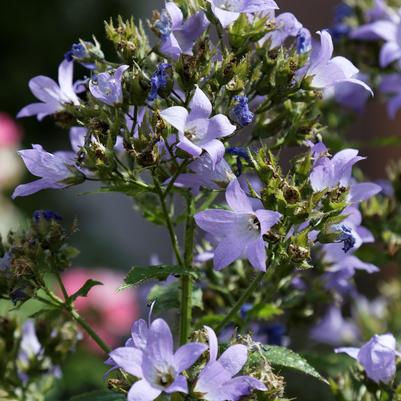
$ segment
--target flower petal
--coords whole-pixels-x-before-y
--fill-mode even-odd
[[[176,368],[178,373],[182,372],[192,366],[200,356],[207,348],[206,344],[196,343],[189,343],[182,346],[178,349],[174,355],[174,364]]]
[[[146,349],[147,353],[152,360],[160,362],[162,361],[166,361],[170,362],[173,357],[173,339],[171,331],[167,323],[163,319],[159,318],[152,322],[149,330]]]
[[[190,116],[191,120],[202,119],[207,119],[210,115],[212,111],[212,105],[209,99],[203,91],[197,86],[195,92],[189,105],[191,110]]]
[[[351,347],[340,347],[342,348],[337,348],[335,349],[335,353],[345,353],[351,357],[357,360],[359,351],[359,348]]]
[[[208,336],[209,350],[209,360],[213,362],[217,360],[218,350],[218,340],[216,335],[213,329],[208,326],[204,326]]]
[[[128,393],[127,401],[152,401],[160,395],[162,391],[153,387],[145,380],[140,380],[133,384]]]
[[[177,145],[178,148],[186,152],[195,157],[199,157],[202,153],[202,148],[201,148],[189,140],[189,139],[182,135],[178,144]]]
[[[196,224],[203,230],[215,236],[221,237],[222,236],[229,236],[231,233],[236,232],[245,224],[247,223],[247,217],[242,214],[238,214],[231,211],[216,209],[210,209],[205,211],[199,212],[194,216]]]
[[[237,12],[227,11],[217,7],[212,3],[211,6],[212,11],[219,21],[223,28],[225,28],[235,21],[237,20],[241,13]]]
[[[138,319],[140,320],[135,321],[131,329],[131,336],[135,347],[144,350],[146,346],[147,342],[147,339],[149,331],[147,323],[142,319]]]
[[[275,1],[271,0],[245,0],[242,7],[241,12],[248,13],[264,12],[263,11],[278,9],[279,8]]]
[[[180,132],[185,132],[185,128],[187,119],[189,114],[187,110],[183,107],[179,106],[175,106],[168,108],[160,112],[161,117],[168,123],[178,130]]]
[[[55,104],[41,103],[33,103],[26,106],[19,111],[17,115],[17,118],[21,118],[26,117],[37,115],[38,120],[40,121],[46,116],[54,113],[58,110],[59,106],[59,105]]]
[[[220,270],[229,265],[241,257],[243,253],[244,249],[246,245],[242,239],[237,237],[231,237],[225,238],[219,243],[214,252],[214,267],[216,270]]]
[[[267,210],[260,209],[255,212],[255,214],[258,219],[260,223],[261,229],[261,233],[262,235],[268,232],[272,227],[278,223],[282,216],[282,214],[278,212]]]
[[[216,139],[210,141],[205,144],[201,145],[204,150],[208,153],[212,162],[212,169],[214,169],[217,163],[218,163],[223,159],[225,152],[225,148],[223,144],[223,143]]]
[[[173,2],[175,1],[168,1],[165,3],[165,7],[168,13],[171,20],[172,25],[172,29],[174,30],[178,28],[182,25],[183,21],[183,15],[181,9]]]
[[[227,203],[233,211],[243,213],[253,213],[252,205],[249,198],[242,189],[237,179],[233,179],[228,186],[225,195]]]
[[[348,200],[351,203],[358,203],[364,201],[381,192],[382,190],[382,186],[369,182],[363,183],[356,183],[351,186],[349,195]]]
[[[110,352],[110,357],[115,363],[118,367],[123,369],[128,373],[134,376],[139,378],[143,377],[142,364],[142,359],[143,355],[142,351],[132,347],[120,347]]]
[[[217,361],[233,376],[239,372],[246,362],[248,357],[247,346],[240,344],[236,344],[231,346],[225,351],[223,353]]]
[[[381,49],[380,54],[380,65],[383,69],[389,65],[395,61],[400,59],[401,57],[401,49],[399,45],[395,42],[386,42]]]
[[[58,75],[58,79],[60,88],[64,95],[68,97],[69,100],[75,104],[79,104],[79,100],[74,90],[73,83],[73,70],[74,62],[72,61],[64,60],[59,64]]]
[[[246,253],[249,261],[253,267],[259,271],[266,271],[266,258],[267,260],[265,244],[263,239],[258,239],[248,244]]]
[[[187,379],[182,375],[178,375],[175,380],[169,387],[165,389],[165,392],[168,393],[181,392],[187,394],[188,392],[188,386]]]
[[[228,136],[235,132],[236,126],[232,124],[227,117],[221,114],[219,114],[212,117],[209,121],[207,137],[210,140]]]

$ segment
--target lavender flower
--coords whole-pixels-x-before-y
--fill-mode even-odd
[[[169,394],[177,392],[188,393],[188,387],[187,380],[181,373],[192,366],[202,353],[206,350],[207,346],[200,343],[189,343],[182,346],[174,353],[173,350],[173,338],[169,327],[163,319],[156,319],[151,324],[149,329],[144,321],[138,324],[133,332],[132,340],[127,346],[115,349],[110,354],[110,358],[117,367],[121,368],[130,374],[140,379],[132,385],[128,393],[128,401],[151,401],[155,399],[163,392]]]
[[[246,257],[254,268],[261,271],[266,271],[266,254],[265,243],[262,237],[281,219],[281,214],[277,212],[268,210],[260,209],[254,211],[250,200],[240,186],[238,180],[233,180],[228,186],[226,192],[226,200],[231,210],[208,210],[195,214],[195,221],[200,228],[214,236],[218,242],[218,244],[214,252],[214,267],[219,270],[227,266],[239,258]]]
[[[221,114],[216,115],[211,118],[208,118],[212,112],[212,105],[204,92],[197,87],[194,95],[190,103],[190,113],[183,106],[174,106],[163,110],[160,114],[162,118],[178,130],[179,140],[177,147],[195,157],[199,157],[204,149],[209,154],[214,165],[224,157],[224,145],[217,138],[225,137],[232,134],[236,130],[235,126],[231,124],[227,117]]]
[[[315,341],[336,346],[345,343],[354,343],[358,337],[359,333],[357,325],[350,319],[344,319],[340,309],[334,306],[329,308],[324,316],[311,331],[311,338]]]
[[[366,40],[370,40],[383,39],[385,42],[380,51],[380,67],[386,67],[390,64],[401,59],[401,45],[399,37],[399,33],[401,28],[401,14],[398,14],[389,19],[383,20],[378,20],[355,29],[350,36],[355,39]]]
[[[401,107],[401,77],[399,73],[395,74],[390,74],[382,78],[380,85],[380,89],[384,94],[389,96],[390,100],[388,101],[387,108],[388,114],[393,120]]]
[[[158,65],[157,69],[151,78],[151,87],[150,92],[148,96],[148,101],[154,101],[157,97],[160,91],[166,88],[170,77],[167,71],[171,69],[171,65],[166,63],[162,63]]]
[[[80,101],[75,92],[73,82],[73,62],[65,60],[59,65],[58,74],[58,84],[52,79],[45,76],[38,76],[31,79],[29,83],[30,91],[42,102],[29,104],[19,111],[17,118],[33,116],[36,115],[38,120],[40,121],[47,116],[63,110],[65,104],[70,104],[79,105]]]
[[[363,262],[360,259],[353,255],[349,255],[344,257],[336,259],[332,261],[333,264],[329,267],[323,277],[325,288],[336,292],[342,295],[348,294],[354,292],[354,287],[350,281],[354,277],[357,270],[365,271],[370,274],[379,271],[378,267],[372,264]],[[324,260],[328,260],[327,254]]]
[[[30,183],[17,186],[12,196],[13,199],[19,196],[27,196],[42,190],[50,188],[58,189],[67,187],[73,183],[78,183],[84,181],[84,176],[74,167],[73,152],[57,152],[53,154],[46,152],[41,145],[32,145],[32,149],[22,150],[18,152],[25,164],[28,170],[34,175],[41,178]]]
[[[30,380],[27,372],[32,364],[37,364],[39,360],[43,372],[50,375],[60,378],[61,376],[61,370],[59,366],[53,365],[49,359],[45,358],[43,349],[36,334],[34,320],[30,319],[24,322],[22,329],[22,335],[20,344],[16,364],[17,362],[18,375],[21,381],[25,384]]]
[[[274,31],[268,33],[259,43],[261,44],[269,40],[271,41],[270,49],[274,49],[282,45],[288,37],[296,37],[299,33],[303,26],[292,13],[287,12],[281,14],[275,18],[275,27]]]
[[[387,4],[386,0],[374,0],[374,4],[372,8],[368,9],[365,13],[365,18],[368,22],[372,22],[380,20],[394,20],[397,16],[397,12]]]
[[[200,373],[194,388],[194,392],[200,398],[209,401],[223,401],[228,400],[237,401],[242,397],[250,394],[255,389],[261,391],[267,391],[266,386],[258,380],[249,376],[238,376],[234,377],[241,369],[247,361],[247,350],[246,346],[240,344],[232,345],[217,359],[218,351],[218,341],[215,332],[209,327],[205,326],[208,335],[210,359],[204,368]]]
[[[210,155],[206,153],[191,163],[189,167],[192,173],[186,173],[179,175],[175,183],[176,186],[190,188],[195,195],[199,193],[200,187],[216,190],[226,187],[235,177],[228,163],[224,159],[222,159],[214,165]]]
[[[312,187],[315,192],[321,191],[325,189],[332,189],[339,185],[343,187],[349,187],[351,179],[352,166],[359,161],[365,159],[364,157],[358,156],[358,150],[352,149],[345,149],[335,154],[331,159],[325,155],[320,154],[318,158],[315,159],[313,169],[310,175],[310,182]]]
[[[391,382],[395,375],[396,369],[396,356],[400,356],[400,353],[396,351],[396,340],[392,334],[385,334],[383,335],[375,335],[365,344],[360,348],[349,348],[345,347],[336,349],[335,353],[345,353],[358,361],[364,368],[368,377],[376,383],[387,383]]]
[[[297,72],[296,76],[298,80],[302,80],[305,77],[311,77],[311,86],[315,88],[322,89],[330,87],[341,82],[350,82],[361,86],[373,94],[373,93],[369,86],[362,81],[355,78],[359,71],[348,59],[339,56],[332,58],[333,52],[333,44],[331,36],[328,31],[317,32],[321,35],[321,47],[319,52],[312,53],[311,59],[307,65],[299,70]]]
[[[236,103],[234,107],[231,111],[231,115],[234,121],[238,123],[239,125],[243,127],[248,125],[251,124],[254,118],[254,113],[251,112],[249,108],[248,102],[248,98],[245,96],[235,96],[234,99]]]
[[[89,88],[92,95],[97,99],[108,105],[112,106],[123,102],[122,82],[123,74],[129,67],[128,65],[123,65],[112,71],[105,72],[98,74],[91,79],[89,83]]]
[[[182,54],[192,55],[192,49],[195,42],[205,30],[208,27],[209,23],[204,13],[201,11],[190,17],[185,21],[182,13],[179,7],[172,1],[167,1],[165,5],[165,9],[161,11],[160,19],[155,23],[155,27],[160,33],[162,43],[160,49],[163,54],[175,60]]]
[[[212,11],[216,17],[219,21],[223,28],[225,28],[232,23],[237,20],[241,13],[245,13],[250,14],[263,12],[271,10],[278,9],[277,4],[272,0],[207,0],[211,5]]]
[[[368,100],[370,96],[369,92],[362,87],[348,82],[343,82],[335,85],[334,91],[334,95],[336,102],[348,108],[360,113],[364,110],[365,105]],[[362,81],[368,83],[368,75],[360,73],[357,74],[357,78]]]

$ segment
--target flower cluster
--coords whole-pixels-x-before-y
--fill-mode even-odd
[[[113,366],[113,370],[119,368],[138,379],[131,387],[128,393],[128,400],[154,400],[163,392],[169,394],[177,392],[186,394],[190,393],[199,399],[213,401],[230,399],[235,400],[250,394],[252,390],[267,391],[266,386],[258,380],[249,376],[236,376],[247,361],[247,347],[241,344],[231,345],[217,360],[218,350],[218,342],[215,332],[209,327],[205,327],[209,344],[209,359],[206,363],[196,379],[193,388],[189,389],[186,377],[181,372],[190,369],[207,349],[206,345],[198,342],[188,343],[182,346],[174,353],[173,346],[173,338],[169,327],[163,319],[156,319],[148,325],[142,318],[133,324],[131,338],[126,342],[125,347],[118,348],[112,351],[107,363]]]

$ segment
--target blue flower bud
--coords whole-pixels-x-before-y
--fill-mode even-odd
[[[283,344],[283,338],[286,332],[286,331],[285,327],[281,324],[277,323],[277,324],[268,325],[264,330],[267,336],[267,342],[269,345],[273,345],[282,346]]]
[[[51,220],[57,221],[61,221],[63,220],[62,217],[58,214],[52,211],[48,210],[38,210],[33,213],[33,218],[36,223],[38,223],[41,219],[45,219],[47,221],[53,221]]]
[[[252,123],[252,122],[254,118],[254,113],[252,113],[249,109],[248,102],[248,98],[245,96],[235,96],[234,99],[237,103],[231,111],[232,118],[240,125],[244,127]]]
[[[240,314],[242,319],[246,319],[247,315],[250,310],[252,310],[253,306],[253,305],[249,303],[245,303],[241,308],[240,310]]]
[[[150,92],[148,96],[148,101],[154,101],[157,97],[160,90],[166,89],[169,82],[169,75],[167,71],[170,67],[171,69],[171,65],[166,63],[162,63],[158,65],[157,69],[154,73],[151,78],[151,87]]]
[[[310,51],[312,47],[311,35],[309,30],[305,28],[302,28],[299,32],[296,39],[296,46],[297,52],[298,54],[302,54],[306,53]]]
[[[356,240],[352,233],[352,230],[347,226],[343,224],[335,226],[336,231],[340,232],[339,238],[338,236],[337,242],[339,243],[343,242],[343,251],[346,253],[354,247],[355,245]]]
[[[172,31],[172,22],[170,17],[166,9],[162,9],[159,20],[157,20],[154,26],[159,32],[161,37],[164,39],[168,37]]]
[[[65,53],[64,58],[69,61],[73,61],[75,57],[76,58],[79,59],[83,59],[87,57],[88,55],[86,48],[81,44],[83,43],[74,43],[69,51]]]
[[[242,163],[242,159],[249,163],[251,162],[251,160],[248,153],[246,149],[238,147],[229,147],[231,148],[227,148],[225,152],[230,155],[237,156],[236,164],[237,166],[237,170],[234,174],[238,177],[242,174],[242,170],[243,166]]]

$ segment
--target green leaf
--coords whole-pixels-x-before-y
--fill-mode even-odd
[[[170,309],[179,308],[180,304],[180,283],[176,281],[168,285],[155,285],[151,290],[148,295],[148,302],[155,302],[154,311],[157,312],[165,311]],[[202,290],[199,288],[194,288],[192,293],[192,297],[191,301],[193,307],[197,307],[203,310]]]
[[[136,266],[131,269],[125,279],[123,284],[120,286],[119,290],[142,284],[144,282],[152,279],[165,280],[171,275],[176,275],[191,274],[191,270],[187,268],[176,265],[155,265],[153,266]]]
[[[250,359],[250,363],[255,363],[261,358],[265,358],[273,366],[275,366],[294,369],[324,382],[327,383],[327,380],[323,378],[317,370],[313,367],[300,355],[287,348],[278,346],[272,346],[261,346],[260,350],[251,354]]]
[[[95,391],[76,396],[70,399],[70,401],[124,401],[127,399],[124,395],[111,392],[112,391],[101,390],[99,391]]]
[[[90,279],[88,280],[87,280],[81,288],[69,297],[69,301],[71,302],[75,301],[78,297],[86,297],[91,289],[95,286],[102,285],[104,284],[100,282],[95,280]]]

